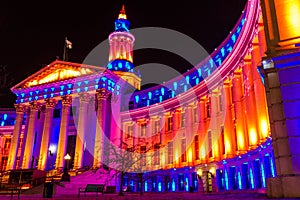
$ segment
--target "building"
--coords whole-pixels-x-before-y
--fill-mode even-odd
[[[210,56],[194,68],[183,75],[161,85],[140,91],[141,77],[134,71],[132,50],[135,38],[129,31],[129,24],[124,7],[115,23],[115,31],[109,35],[110,50],[108,63],[106,67],[93,66],[56,60],[12,88],[17,98],[15,106],[16,112],[3,110],[1,116],[1,165],[5,170],[36,168],[42,170],[60,170],[67,166],[64,157],[67,153],[71,156],[72,169],[78,170],[86,167],[99,168],[104,165],[115,166],[107,148],[110,143],[126,152],[132,152],[132,160],[137,159],[126,170],[133,172],[145,172],[148,178],[141,185],[126,175],[123,180],[124,186],[131,186],[134,190],[155,191],[187,191],[191,188],[205,192],[235,190],[261,190],[268,189],[268,195],[281,197],[300,196],[296,191],[287,189],[284,184],[291,186],[299,181],[299,151],[296,146],[299,137],[298,112],[286,110],[294,115],[287,119],[282,114],[277,118],[277,108],[290,109],[289,102],[299,102],[297,95],[287,95],[286,102],[282,102],[278,81],[284,86],[291,85],[286,91],[296,88],[299,78],[290,74],[299,71],[299,46],[299,24],[286,24],[288,5],[281,6],[276,0],[264,1],[261,8],[259,0],[249,0],[235,27],[222,44]],[[285,71],[295,82],[279,75]],[[286,131],[285,136],[278,134],[291,125],[291,130]],[[291,149],[280,154],[283,146]],[[275,8],[279,11],[275,17],[272,12]],[[292,31],[282,33],[282,28]],[[280,192],[274,192],[277,187],[281,188]],[[279,79],[272,78],[274,73]]]

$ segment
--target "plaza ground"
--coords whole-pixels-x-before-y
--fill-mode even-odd
[[[94,194],[87,194],[86,196],[82,195],[78,198],[75,190],[73,194],[53,194],[52,198],[43,198],[41,194],[21,194],[20,199],[25,200],[51,199],[64,200],[79,200],[77,199],[84,200],[114,200],[112,199],[121,200],[179,200],[183,199],[194,200],[228,200],[226,199],[233,200],[241,200],[264,199],[270,199],[264,194],[250,192],[252,193],[243,192],[245,193],[217,193],[213,194],[189,193],[178,193],[174,192],[164,193],[145,193],[142,197],[139,193],[130,194],[126,194],[123,196],[118,196],[118,194],[109,194],[99,195],[98,197]],[[0,196],[0,199],[10,199],[10,196]],[[13,199],[18,199],[17,196],[14,196]]]

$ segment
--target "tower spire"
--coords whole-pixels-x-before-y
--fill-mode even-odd
[[[125,6],[123,3],[122,8],[118,17],[118,19],[127,19],[127,18],[125,10]]]

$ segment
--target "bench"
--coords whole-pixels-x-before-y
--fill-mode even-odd
[[[19,185],[6,185],[5,187],[1,187],[0,190],[0,195],[10,195],[10,199],[14,198],[13,197],[13,195],[17,195],[18,199],[20,198],[21,188],[21,186]]]
[[[106,186],[105,193],[110,194],[112,194],[116,192],[116,186]]]
[[[96,196],[98,196],[98,193],[102,193],[102,196],[104,191],[105,185],[103,184],[87,184],[85,188],[79,188],[78,193],[78,197],[80,197],[80,194],[83,193],[84,193],[85,197],[86,195],[86,193],[96,193]]]

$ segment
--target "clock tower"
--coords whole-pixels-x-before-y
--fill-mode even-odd
[[[135,38],[129,31],[130,27],[130,23],[127,18],[125,11],[125,6],[123,6],[118,17],[115,21],[115,31],[109,35],[109,43],[110,47],[109,58],[109,62],[107,68],[112,71],[130,84],[135,88],[140,89],[141,82],[141,78],[138,76],[134,70],[133,59],[133,46]]]

